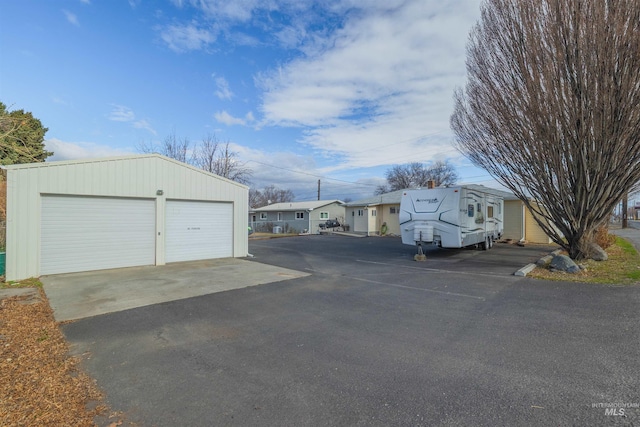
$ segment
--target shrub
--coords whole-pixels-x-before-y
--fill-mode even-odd
[[[594,241],[603,249],[606,249],[616,242],[616,236],[609,234],[608,226],[604,226],[597,229],[594,237],[595,237]]]

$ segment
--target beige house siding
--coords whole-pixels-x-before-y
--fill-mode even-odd
[[[380,227],[377,229],[380,230],[382,223],[386,222],[387,228],[387,235],[400,235],[399,215],[400,205],[398,204],[385,204],[380,207],[378,215],[380,216]],[[392,207],[395,213],[391,213]]]
[[[524,225],[523,220],[524,204],[519,200],[504,200],[504,219],[503,238],[510,239],[518,241],[522,239],[524,235]]]
[[[365,233],[368,235],[376,235],[380,234],[383,222],[387,224],[387,230],[386,235],[400,235],[399,214],[400,204],[384,204],[382,205],[375,205],[366,207],[360,206],[346,207],[346,213],[345,222],[349,227],[350,231],[358,233]],[[395,213],[391,213],[391,207],[395,208]],[[359,211],[362,211],[362,216],[357,215]]]
[[[504,227],[503,238],[507,239],[520,240],[524,237],[527,242],[534,243],[540,243],[547,244],[552,242],[535,220],[531,211],[519,200],[505,200]],[[523,211],[524,213],[524,225],[523,222]]]
[[[526,214],[526,233],[525,240],[532,243],[542,243],[547,244],[552,242],[552,241],[538,224],[535,220],[532,212],[527,209]]]

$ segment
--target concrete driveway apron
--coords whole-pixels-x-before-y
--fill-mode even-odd
[[[308,276],[309,274],[284,268],[233,258],[176,263],[163,266],[149,266],[43,276],[41,281],[57,321],[68,321],[176,300]]]

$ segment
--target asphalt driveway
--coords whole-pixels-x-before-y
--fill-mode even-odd
[[[640,288],[549,282],[511,276],[517,268],[540,257],[548,248],[499,245],[487,252],[471,250],[452,251],[428,250],[426,263],[412,262],[413,249],[392,238],[353,239],[339,236],[311,236],[250,242],[253,263],[312,273],[305,277],[173,301],[87,318],[63,325],[63,330],[76,353],[85,355],[84,365],[103,390],[114,410],[123,411],[125,421],[145,425],[374,425],[573,425],[638,424],[640,418],[637,362],[640,358]],[[605,415],[606,405],[627,406],[622,413]]]

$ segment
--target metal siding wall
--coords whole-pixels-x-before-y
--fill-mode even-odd
[[[233,203],[233,257],[245,257],[248,251],[247,225],[248,199],[248,188],[205,173],[159,156],[120,158],[79,162],[48,163],[8,170],[7,252],[7,281],[40,276],[40,194],[86,195],[149,198],[157,198],[156,191],[162,189],[166,198],[189,200],[222,201]],[[155,254],[163,259],[164,254]]]

